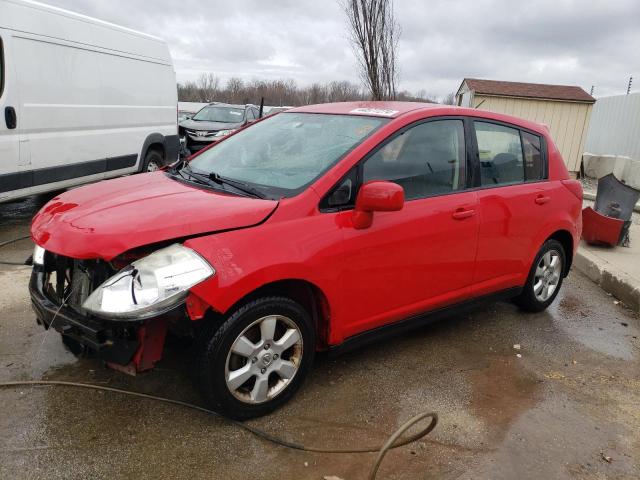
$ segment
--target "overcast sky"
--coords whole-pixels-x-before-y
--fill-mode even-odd
[[[403,33],[399,45],[400,88],[415,92],[423,90],[436,97],[455,91],[464,77],[579,85],[587,91],[594,85],[596,97],[625,93],[629,76],[635,76],[635,91],[640,91],[640,0],[552,0],[536,1],[490,0],[395,0],[395,13]],[[320,81],[342,80],[359,81],[353,53],[349,44],[344,15],[336,0],[41,0],[47,3],[162,37],[168,41],[179,81],[194,79],[202,72],[213,72],[224,80],[234,75],[246,80],[259,79],[292,78],[302,85]]]

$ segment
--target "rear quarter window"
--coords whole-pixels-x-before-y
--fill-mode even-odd
[[[533,181],[542,180],[545,176],[545,156],[542,151],[542,143],[539,136],[523,131],[522,134],[522,140],[524,157],[525,177],[525,181]]]

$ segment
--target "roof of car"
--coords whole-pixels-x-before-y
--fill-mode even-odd
[[[220,102],[211,102],[207,105],[210,106],[227,107],[240,108],[255,107],[255,105],[251,104],[232,104]]]
[[[310,105],[295,108],[287,111],[290,112],[313,113],[336,114],[347,114],[373,116],[378,116],[390,118],[395,118],[403,114],[420,109],[442,107],[442,105],[436,104],[412,102],[382,101],[360,101],[356,102],[345,102]]]
[[[416,113],[420,111],[425,112],[425,117],[434,115],[441,116],[469,116],[488,119],[492,119],[509,123],[538,132],[547,131],[549,126],[506,114],[465,107],[430,103],[383,101],[367,101],[365,102],[346,102],[311,105],[294,108],[283,113],[311,113],[377,116],[384,118],[396,118],[412,112]]]

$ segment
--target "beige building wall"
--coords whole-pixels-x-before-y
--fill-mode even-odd
[[[507,114],[544,124],[549,127],[552,137],[561,153],[569,171],[576,172],[580,170],[580,164],[586,138],[592,108],[593,104],[565,101],[541,100],[524,98],[491,96],[474,94],[472,104],[474,108]]]

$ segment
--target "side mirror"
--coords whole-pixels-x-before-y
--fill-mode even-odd
[[[364,229],[371,226],[373,219],[373,212],[380,211],[397,211],[402,209],[404,204],[404,191],[402,187],[396,183],[385,181],[371,181],[363,184],[358,193],[352,219],[355,229]]]

